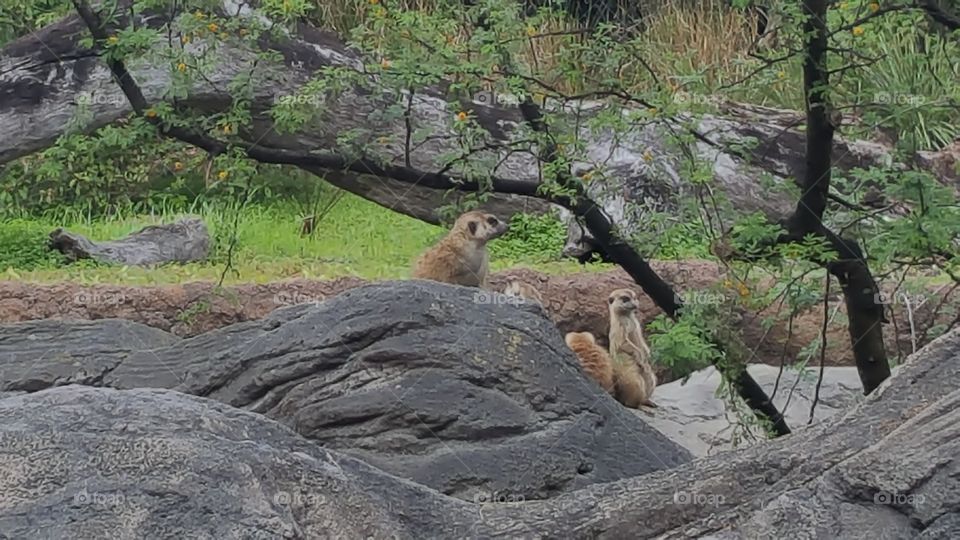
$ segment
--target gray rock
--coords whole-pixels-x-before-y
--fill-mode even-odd
[[[328,452],[272,421],[216,402],[164,390],[117,390],[76,386],[66,386],[0,401],[0,463],[4,469],[3,494],[0,498],[0,538],[64,538],[87,539],[116,538],[366,538],[415,537],[410,524],[429,516],[439,524],[443,515],[431,515],[427,490],[388,476],[346,456]],[[396,513],[385,495],[404,502],[403,506],[421,515]]]
[[[166,332],[137,323],[119,319],[107,319],[95,321],[70,321],[44,320],[0,325],[0,392],[32,392],[50,387],[71,384],[100,385],[105,375],[114,369],[135,350],[148,351],[178,343],[180,339]]]
[[[692,374],[686,381],[679,380],[657,387],[654,397],[659,409],[643,411],[646,422],[697,456],[704,456],[738,446],[753,444],[765,438],[759,425],[750,422],[752,414],[744,405],[738,410],[727,405],[729,397],[725,400],[717,394],[721,389],[721,376],[712,366]],[[779,367],[761,364],[748,365],[748,371],[772,399],[777,407],[786,417],[788,426],[795,430],[808,425],[819,369],[809,368],[804,370],[784,369],[781,376]],[[815,410],[814,422],[818,422],[848,408],[862,398],[861,384],[855,367],[826,367]],[[738,398],[735,403],[743,404]]]
[[[242,323],[165,345],[144,347],[132,338],[106,356],[95,348],[73,350],[65,357],[50,354],[70,348],[54,338],[16,354],[5,389],[31,389],[15,378],[26,371],[34,380],[46,373],[57,373],[32,389],[76,382],[122,389],[155,387],[208,397],[273,418],[329,448],[342,450],[382,469],[449,494],[470,500],[497,496],[539,499],[594,483],[611,481],[678,466],[692,456],[617,403],[581,372],[576,359],[540,306],[507,304],[478,290],[423,281],[401,281],[362,286],[318,304],[303,304],[280,309],[261,321]],[[7,326],[7,347],[16,348],[15,335],[29,336],[37,323],[26,322]],[[122,339],[115,321],[82,322],[85,333],[98,326]],[[31,370],[38,357],[45,362],[63,359],[56,369]],[[89,343],[113,343],[110,338],[88,337]],[[96,365],[96,377],[82,376],[92,369]]]
[[[206,225],[201,219],[190,217],[170,224],[154,225],[148,226],[119,240],[113,241],[95,242],[79,234],[69,232],[59,228],[50,233],[50,246],[66,255],[69,260],[92,259],[105,263],[147,266],[174,262],[183,263],[205,260],[208,256],[210,240]]]
[[[670,470],[587,487],[543,501],[490,499],[477,504],[459,500],[390,475],[336,451],[324,449],[272,420],[213,401],[166,390],[126,390],[65,386],[0,400],[0,533],[5,538],[394,538],[713,538],[841,538],[845,539],[956,538],[960,531],[960,329],[937,340],[912,357],[893,377],[852,409],[805,430],[766,443],[693,461]]]

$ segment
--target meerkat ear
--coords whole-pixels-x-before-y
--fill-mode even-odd
[[[470,221],[468,224],[468,228],[470,232],[470,234],[475,235],[477,231],[478,225],[476,221]]]

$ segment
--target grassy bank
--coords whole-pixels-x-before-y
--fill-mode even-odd
[[[35,282],[73,281],[83,283],[166,284],[200,280],[217,282],[227,267],[229,248],[234,245],[224,283],[263,282],[295,278],[329,279],[346,275],[378,280],[409,277],[410,267],[416,256],[443,235],[445,229],[396,213],[348,193],[316,225],[313,235],[303,236],[301,216],[297,206],[289,202],[250,205],[237,211],[225,204],[209,203],[193,209],[208,225],[213,243],[210,261],[156,268],[116,267],[94,264],[88,261],[68,265],[43,248],[48,231],[60,226],[95,240],[116,239],[151,224],[169,223],[183,212],[159,209],[137,214],[119,212],[109,217],[88,219],[80,215],[49,215],[42,218],[22,218],[0,222],[0,243],[7,244],[0,262],[3,278]],[[560,223],[528,219],[514,224],[511,234],[492,243],[492,268],[529,267],[546,272],[566,272],[608,269],[609,265],[580,266],[573,261],[560,261],[558,257],[563,241]]]

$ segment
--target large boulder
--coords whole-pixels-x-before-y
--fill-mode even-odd
[[[589,486],[543,501],[495,497],[474,503],[453,498],[385,473],[334,450],[326,450],[274,421],[218,402],[165,390],[125,390],[64,386],[0,400],[0,494],[0,529],[5,537],[96,538],[654,538],[823,538],[868,539],[895,538],[948,539],[960,537],[960,331],[954,331],[916,354],[892,378],[854,408],[819,425],[767,443],[690,462],[670,470]],[[504,461],[523,459],[504,453]]]
[[[361,538],[417,537],[427,531],[415,523],[426,518],[439,524],[443,515],[434,515],[427,490],[386,475],[348,457],[325,450],[276,423],[226,405],[165,390],[119,390],[66,386],[0,401],[0,464],[5,472],[0,477],[0,529],[2,538],[99,538]],[[420,508],[417,516],[391,511],[393,496],[407,508]]]
[[[170,343],[137,337],[148,330],[135,323],[114,321],[60,322],[67,335],[82,336],[87,344],[110,343],[112,351],[100,346],[73,347],[58,339],[30,340],[53,322],[16,323],[0,327],[0,344],[14,353],[2,390],[33,390],[75,382],[117,388],[167,388],[210,398],[271,417],[330,448],[339,449],[394,474],[469,500],[497,493],[528,499],[544,498],[594,483],[611,481],[677,466],[690,460],[691,454],[652,428],[585,377],[560,334],[539,306],[513,303],[474,289],[422,281],[399,281],[359,287],[323,302],[280,308],[261,321],[243,322],[191,338]],[[110,337],[91,336],[98,324]],[[32,344],[19,350],[21,341]]]

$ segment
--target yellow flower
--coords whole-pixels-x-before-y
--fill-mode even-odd
[[[185,72],[187,68],[187,66],[185,63],[181,62],[177,64],[177,70],[181,72]]]
[[[466,121],[468,117],[468,115],[465,111],[461,111],[457,113],[456,117],[458,121]]]
[[[188,36],[182,36],[181,39],[182,44],[188,44],[190,41],[190,37]]]
[[[183,169],[183,165],[182,162],[178,161],[176,161],[173,166],[174,170],[175,171],[179,171]]]
[[[194,17],[198,19],[203,19],[205,18],[205,14],[198,10],[194,12]]]
[[[244,36],[247,34],[247,30],[242,28],[239,30],[239,34],[240,36]]]
[[[786,73],[784,71],[780,71],[776,74],[779,79],[783,79],[786,77]]]
[[[115,44],[118,42],[118,38],[115,36],[109,36],[107,40],[109,44]]]
[[[230,124],[226,124],[223,128],[223,132],[226,134],[230,134],[232,131],[232,127]]]
[[[218,25],[212,22],[207,25],[207,27],[211,32],[216,33],[218,30]]]
[[[369,2],[371,5],[375,5],[379,4],[379,0],[369,0]]]
[[[852,30],[852,34],[855,36],[859,36],[863,35],[865,31],[863,27],[861,26],[854,26]]]
[[[156,111],[152,109],[147,109],[149,110],[145,111],[145,115],[149,118],[153,118],[157,116],[157,115]]]
[[[880,9],[880,5],[876,2],[873,2],[869,4],[869,8],[871,12],[876,12]]]
[[[531,37],[535,36],[537,33],[537,29],[532,26],[527,26],[526,31],[527,35]]]
[[[388,69],[391,67],[391,63],[389,59],[385,58],[381,60],[381,67],[384,69]]]
[[[388,143],[389,142],[389,138],[384,136],[382,136],[377,139],[379,144],[383,144],[384,145]]]
[[[582,177],[582,179],[584,183],[589,182],[592,178],[594,173],[590,172],[586,172]]]
[[[841,9],[845,9],[848,7],[848,3],[847,2],[843,2],[839,4],[839,6]]]
[[[737,286],[738,292],[741,297],[744,298],[748,297],[750,293],[749,289],[741,282],[737,284]]]
[[[658,110],[656,107],[652,107],[647,110],[648,114],[652,115],[652,116],[657,114]]]
[[[653,161],[654,157],[652,153],[648,150],[644,152],[643,157],[644,161],[649,162]]]
[[[221,180],[225,180],[229,175],[228,171],[222,170],[218,172],[218,178]]]

